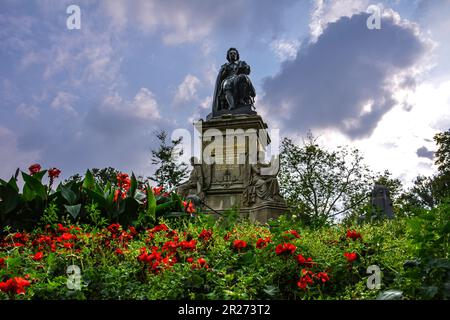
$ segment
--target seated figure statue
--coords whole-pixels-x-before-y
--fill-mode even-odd
[[[227,53],[227,58],[228,62],[221,66],[219,73],[217,77],[215,87],[213,99],[213,116],[220,110],[232,110],[243,107],[251,108],[254,102],[255,92],[254,88],[248,76],[250,73],[250,66],[244,61],[239,61],[239,54],[238,50],[234,48],[230,48]]]
[[[274,175],[261,175],[261,169],[265,165],[258,163],[249,165],[250,172],[243,195],[243,199],[242,201],[245,206],[250,206],[254,204],[258,204],[264,202],[282,202],[284,201],[280,193],[280,189],[276,174]]]

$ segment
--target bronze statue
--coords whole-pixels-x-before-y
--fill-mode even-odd
[[[230,48],[227,52],[227,57],[228,62],[221,66],[219,73],[216,80],[213,100],[212,117],[216,116],[220,111],[225,110],[232,111],[238,109],[248,109],[240,111],[244,113],[255,113],[250,109],[253,107],[255,95],[255,90],[248,76],[250,73],[250,66],[244,61],[239,61],[239,54],[238,50],[234,48]]]

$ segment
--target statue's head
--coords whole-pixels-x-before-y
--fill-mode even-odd
[[[228,48],[226,59],[230,62],[239,60],[239,53],[237,49],[235,48],[230,48],[229,50]]]

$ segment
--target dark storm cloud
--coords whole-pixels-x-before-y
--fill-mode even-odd
[[[329,127],[338,129],[351,138],[358,138],[370,135],[383,115],[392,108],[396,101],[392,97],[395,88],[389,86],[388,80],[393,76],[413,66],[426,52],[427,47],[409,27],[397,25],[391,18],[383,18],[380,30],[370,30],[365,26],[369,14],[361,13],[348,18],[344,17],[328,26],[318,40],[301,49],[295,60],[284,62],[279,73],[273,77],[265,79],[263,86],[265,95],[263,103],[273,110],[283,108],[285,113],[280,120],[290,129],[303,130]],[[398,86],[402,88],[415,86],[412,78],[407,76]],[[363,112],[363,105],[372,105]]]
[[[429,150],[424,146],[418,149],[417,149],[416,153],[418,157],[427,158],[431,160],[435,159],[434,158],[434,152]]]

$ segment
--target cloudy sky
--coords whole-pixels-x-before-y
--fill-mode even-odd
[[[282,1],[262,0],[133,0],[78,1],[46,0],[0,0],[0,177],[7,180],[18,166],[24,170],[36,161],[46,168],[55,166],[61,169],[63,178],[90,168],[111,166],[120,170],[148,176],[154,171],[150,163],[150,150],[156,146],[155,130],[193,129],[192,121],[205,117],[210,111],[215,78],[229,47],[238,47],[241,58],[252,66],[251,79],[257,91],[256,108],[271,128],[280,128],[282,136],[289,136],[300,142],[309,129],[330,149],[343,144],[359,148],[365,156],[367,163],[376,171],[389,170],[408,185],[417,174],[431,175],[435,170],[432,159],[434,149],[433,135],[450,127],[450,0],[389,0],[378,2],[363,0],[286,0]],[[66,7],[77,4],[81,11],[81,29],[68,30]],[[381,12],[381,29],[369,29],[366,22],[373,11],[367,11],[374,4]]]

